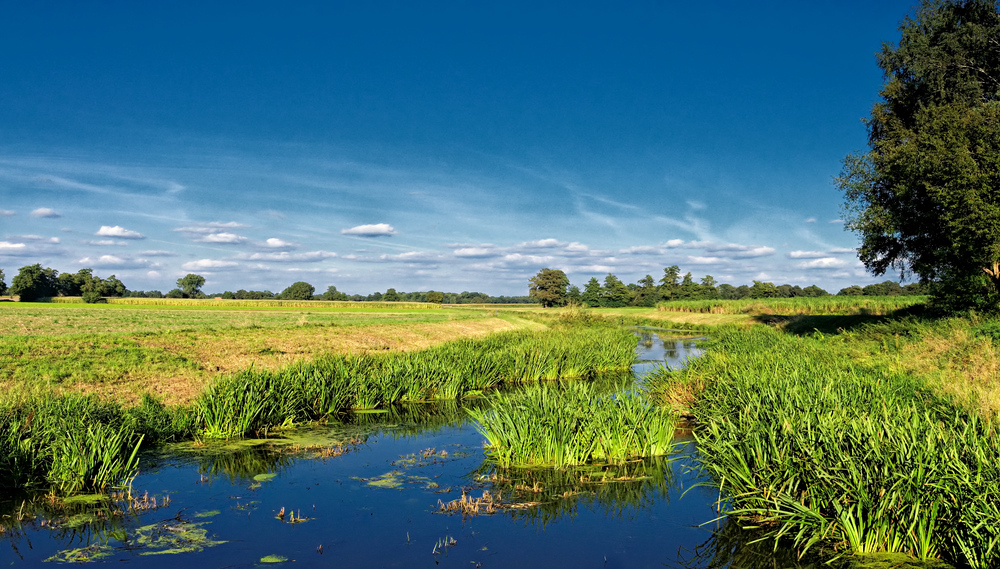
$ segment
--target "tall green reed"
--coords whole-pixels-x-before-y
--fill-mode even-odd
[[[803,551],[816,546],[860,553],[903,552],[920,559],[942,558],[956,564],[986,568],[1000,563],[1000,490],[1000,437],[994,427],[931,392],[918,379],[881,365],[859,363],[852,355],[853,345],[841,338],[798,338],[764,326],[748,330],[718,329],[705,355],[682,371],[660,373],[659,382],[696,383],[703,386],[693,409],[700,425],[696,431],[701,466],[724,494],[723,510],[748,527],[760,528],[773,539],[787,539]]]
[[[470,414],[477,422],[477,429],[489,442],[488,455],[500,467],[541,465],[558,467],[596,462],[621,462],[635,458],[666,455],[672,451],[676,420],[671,413],[650,403],[644,394],[630,390],[600,394],[591,383],[571,383],[563,385],[540,384],[515,393],[497,395],[490,408],[470,410]]]
[[[477,339],[462,339],[420,352],[331,355],[276,371],[250,369],[216,379],[196,401],[195,408],[205,436],[213,438],[229,438],[264,432],[282,426],[355,410],[383,409],[403,401],[453,400],[479,395],[500,385],[594,376],[613,370],[628,370],[634,360],[635,336],[626,330],[610,327],[593,328],[579,326],[542,332],[508,332]]]

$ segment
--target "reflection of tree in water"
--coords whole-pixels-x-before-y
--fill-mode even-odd
[[[574,517],[580,508],[602,510],[607,517],[631,519],[642,509],[669,500],[669,494],[677,486],[671,465],[672,459],[665,457],[656,457],[619,465],[595,465],[563,469],[541,468],[532,469],[518,468],[504,469],[496,468],[487,460],[469,476],[486,487],[505,504],[534,504],[530,507],[504,509],[505,514],[517,520],[543,528],[550,522],[566,517]]]

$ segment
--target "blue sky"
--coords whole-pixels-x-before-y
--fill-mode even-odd
[[[866,274],[856,257],[857,237],[842,227],[840,193],[832,183],[846,154],[865,149],[864,123],[883,79],[873,57],[883,41],[896,41],[898,22],[913,9],[911,0],[823,2],[634,2],[622,8],[609,3],[329,2],[266,3],[262,2],[33,2],[5,4],[0,31],[0,265],[9,281],[21,266],[39,262],[65,273],[91,266],[100,277],[115,274],[131,289],[167,291],[189,271],[206,276],[205,290],[266,289],[278,292],[296,280],[361,295],[383,290],[472,290],[495,294],[527,294],[527,279],[544,267],[563,269],[577,286],[611,272],[630,283],[649,273],[659,280],[666,265],[738,285],[757,280],[838,288],[883,280]]]

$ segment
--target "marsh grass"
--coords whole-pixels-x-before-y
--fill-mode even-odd
[[[852,335],[796,337],[768,327],[718,329],[705,355],[682,370],[657,374],[663,394],[674,383],[699,386],[693,409],[699,425],[695,432],[701,466],[723,493],[722,510],[775,540],[788,540],[803,552],[815,548],[856,553],[899,552],[921,559],[942,558],[949,562],[979,568],[994,567],[1000,559],[1000,490],[1000,438],[995,428],[977,414],[934,391],[932,386],[895,363],[892,355],[926,335],[927,325],[898,323],[860,329]],[[889,331],[911,331],[910,339]]]
[[[591,328],[574,327],[546,332],[506,332],[479,339],[458,340],[419,352],[345,355],[331,355],[275,371],[250,369],[218,378],[194,403],[206,437],[229,438],[267,432],[275,428],[356,410],[385,409],[397,403],[436,400],[452,400],[478,396],[500,385],[563,379],[591,378],[606,372],[628,370],[634,360],[635,336],[628,331],[610,327]]]
[[[644,394],[634,390],[600,394],[590,383],[575,382],[555,385],[543,384],[529,387],[518,392],[496,396],[491,407],[469,411],[477,423],[476,428],[488,441],[487,455],[500,467],[525,466],[550,466],[559,467],[597,462],[618,463],[638,458],[670,454],[674,450],[673,437],[676,427],[676,420],[673,414],[648,402]]]
[[[161,403],[149,397],[145,398],[142,405],[129,409],[90,397],[76,395],[8,397],[0,403],[0,487],[11,489],[49,486],[67,495],[87,489],[98,490],[126,484],[136,472],[139,448],[145,443],[188,437],[193,434],[193,424],[183,410],[168,411]]]

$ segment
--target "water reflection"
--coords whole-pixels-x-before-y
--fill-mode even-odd
[[[647,373],[659,367],[674,369],[685,366],[688,360],[699,357],[704,351],[698,345],[705,337],[679,337],[673,332],[667,330],[645,327],[639,327],[634,330],[639,338],[638,350],[636,362],[632,369],[633,374],[640,378]]]

